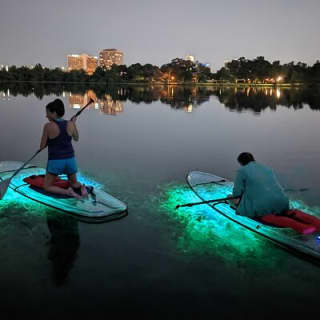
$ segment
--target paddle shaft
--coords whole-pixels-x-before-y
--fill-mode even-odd
[[[309,188],[302,188],[298,189],[284,189],[285,192],[300,192],[309,191]]]
[[[70,120],[72,121],[73,119],[78,117],[93,101],[94,103],[94,100],[90,98],[89,102],[80,110],[73,116],[72,116]]]
[[[45,148],[42,148],[40,149],[28,160],[17,170],[14,173],[10,178],[10,180],[15,176],[28,164]]]
[[[189,203],[181,205],[177,205],[176,208],[177,209],[181,207],[190,207],[196,205],[207,204],[209,203],[223,201],[235,199],[239,198],[238,196],[236,197],[227,197],[218,199],[214,199],[206,201],[197,202],[193,203]],[[310,190],[307,188],[302,188],[300,189],[285,189],[285,191],[296,191],[301,192]]]
[[[228,197],[216,199],[205,201],[197,202],[193,203],[189,203],[181,205],[177,205],[176,208],[177,209],[181,207],[190,207],[196,205],[206,204],[214,202],[224,201],[228,200],[237,199],[240,197],[238,196],[236,197],[234,196],[230,197]]]
[[[44,148],[41,148],[28,160],[19,168],[17,169],[11,177],[6,179],[2,181],[1,180],[0,187],[0,200],[2,199],[6,192],[12,179],[22,170],[23,170],[25,166],[35,158],[37,154],[41,152]]]

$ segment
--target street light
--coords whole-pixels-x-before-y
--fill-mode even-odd
[[[282,76],[278,76],[277,78],[277,82],[284,80],[283,79],[283,77]]]

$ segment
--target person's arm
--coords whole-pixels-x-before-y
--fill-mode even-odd
[[[40,149],[44,149],[47,145],[48,133],[48,127],[49,123],[48,123],[44,125],[43,130],[43,131],[40,144]]]
[[[241,197],[245,190],[245,179],[242,171],[240,170],[238,170],[234,184],[232,196],[237,197]]]
[[[71,127],[71,133],[72,131],[71,137],[72,135],[73,140],[78,141],[79,141],[79,133],[77,128],[76,123],[77,118],[76,117],[74,118],[70,121]]]

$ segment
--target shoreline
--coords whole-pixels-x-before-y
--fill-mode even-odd
[[[312,83],[280,83],[276,84],[258,83],[245,83],[223,82],[218,83],[216,82],[176,82],[172,83],[154,82],[114,82],[110,83],[103,81],[104,82],[82,81],[46,81],[0,81],[0,84],[28,83],[31,84],[72,84],[95,85],[99,85],[103,84],[109,86],[128,86],[132,85],[137,86],[201,86],[230,87],[271,87],[269,88],[278,87],[300,87],[319,86],[320,83],[316,82]]]

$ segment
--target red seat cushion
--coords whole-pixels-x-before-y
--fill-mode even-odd
[[[44,175],[33,175],[23,179],[23,181],[31,185],[32,186],[37,187],[43,189],[44,181]],[[61,188],[68,189],[70,186],[70,184],[68,180],[64,180],[57,177],[56,180],[53,185]]]

